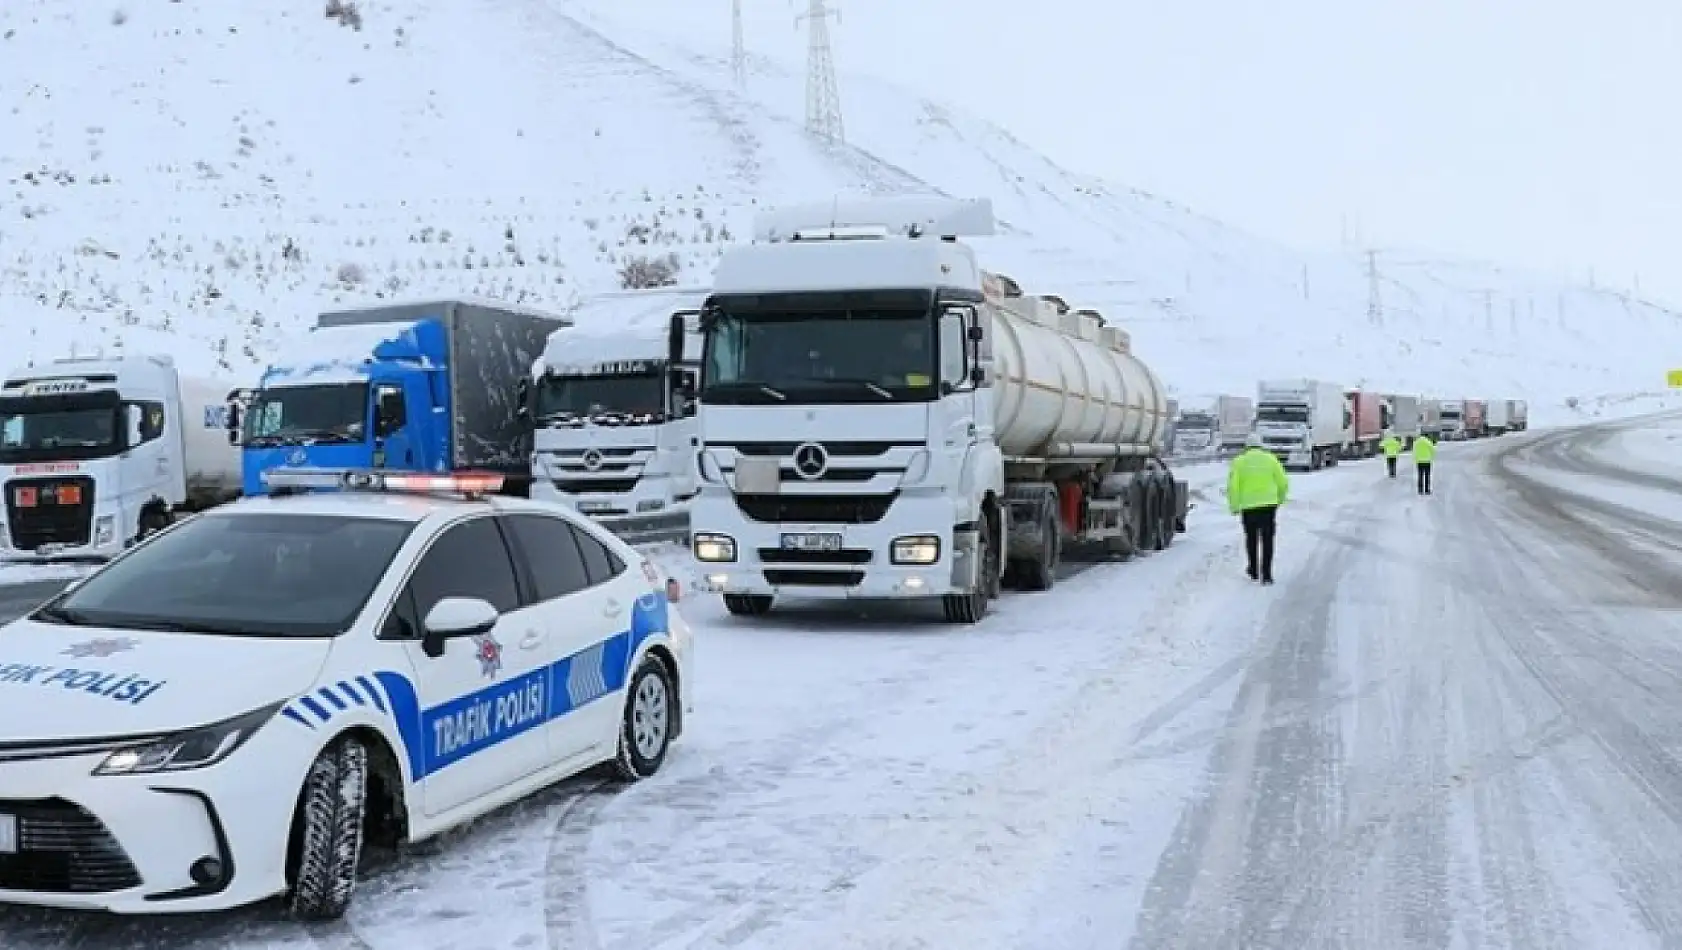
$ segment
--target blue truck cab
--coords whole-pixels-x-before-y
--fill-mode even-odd
[[[494,302],[447,300],[397,304],[320,314],[314,327],[265,369],[256,388],[235,393],[228,416],[229,438],[242,446],[242,484],[247,496],[268,491],[262,474],[273,468],[296,467],[496,472],[505,475],[504,493],[526,495],[530,484],[531,429],[528,414],[521,411],[529,399],[531,365],[542,355],[549,334],[570,324],[569,318]]]

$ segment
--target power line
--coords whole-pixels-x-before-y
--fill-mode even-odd
[[[742,0],[732,0],[733,25],[732,44],[732,71],[736,85],[740,88],[746,88],[746,58],[742,14]]]
[[[796,17],[797,28],[800,21],[807,21],[809,29],[807,92],[807,131],[837,144],[845,140],[841,106],[828,25],[829,16],[834,15],[839,21],[839,12],[828,7],[826,0],[810,0],[807,12]]]

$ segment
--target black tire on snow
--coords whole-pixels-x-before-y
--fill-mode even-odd
[[[998,594],[999,581],[999,546],[993,539],[994,533],[990,516],[984,512],[980,522],[980,541],[981,563],[979,570],[977,589],[967,594],[951,594],[943,596],[942,605],[945,618],[948,623],[961,624],[974,624],[983,619],[987,612],[990,600]]]
[[[1176,486],[1171,477],[1163,479],[1159,512],[1159,550],[1164,550],[1170,547],[1175,539],[1177,524],[1178,495]]]
[[[762,595],[726,594],[723,599],[726,608],[729,613],[736,616],[763,616],[769,612],[773,603],[773,597]]]
[[[294,824],[288,907],[295,916],[307,920],[334,920],[343,916],[352,898],[363,844],[363,829],[368,773],[367,747],[352,737],[342,737],[323,750],[307,772],[300,794]]]
[[[1060,562],[1062,541],[1056,509],[1050,505],[1045,505],[1042,512],[1042,533],[1045,543],[1035,557],[1022,562],[1021,586],[1024,591],[1047,591],[1055,585],[1056,570]]]
[[[634,782],[654,775],[665,761],[670,747],[680,700],[667,667],[659,658],[650,655],[644,657],[628,683],[617,752],[613,764],[615,774],[621,781]],[[639,742],[639,735],[657,736],[655,748],[646,751]]]
[[[144,540],[168,527],[172,521],[169,514],[156,508],[152,508],[142,512],[138,521],[136,541]]]

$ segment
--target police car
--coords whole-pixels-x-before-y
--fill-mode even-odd
[[[658,771],[684,723],[692,635],[674,607],[678,589],[633,549],[590,521],[557,505],[485,495],[501,487],[498,476],[293,470],[272,472],[270,497],[245,499],[195,516],[151,537],[0,632],[0,901],[142,914],[236,907],[281,893],[304,919],[337,918],[349,904],[364,842],[397,844],[426,838],[580,771],[603,764],[631,782]]]

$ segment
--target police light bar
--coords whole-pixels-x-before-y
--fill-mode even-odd
[[[498,492],[503,486],[505,479],[501,474],[486,472],[433,473],[372,470],[310,468],[275,468],[264,472],[260,478],[271,491],[343,490],[406,493],[444,493],[476,495]]]

